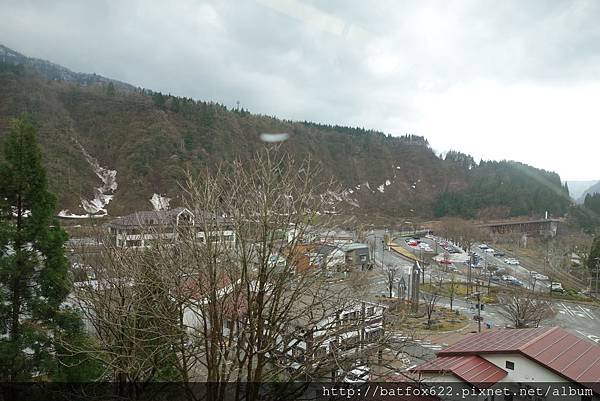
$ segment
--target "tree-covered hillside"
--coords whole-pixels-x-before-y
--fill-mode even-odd
[[[309,158],[320,165],[322,179],[335,178],[347,198],[350,211],[408,217],[454,214],[475,215],[478,210],[487,210],[499,216],[540,213],[548,210],[557,215],[565,211],[564,193],[557,175],[511,162],[485,162],[477,165],[470,156],[451,151],[444,160],[435,154],[424,137],[410,135],[396,137],[372,130],[284,120],[225,107],[215,103],[172,96],[130,86],[91,74],[66,73],[63,67],[35,59],[13,57],[11,62],[0,62],[0,140],[7,134],[10,119],[26,112],[38,131],[51,190],[58,195],[57,208],[81,214],[80,201],[94,197],[95,189],[102,186],[99,169],[115,170],[117,187],[107,208],[109,214],[116,215],[151,207],[149,200],[155,192],[173,198],[172,205],[178,204],[179,183],[186,169],[215,168],[221,160],[248,159],[253,152],[270,145],[260,140],[261,133],[288,133],[290,138],[280,146],[298,159]],[[53,66],[62,70],[52,72]]]
[[[457,157],[457,154],[452,154],[450,159],[446,159],[458,164],[464,169],[467,183],[466,187],[458,191],[444,191],[436,197],[434,205],[434,212],[436,216],[454,215],[466,217],[475,217],[481,209],[492,208],[503,210],[505,215],[514,216],[533,214],[541,215],[547,211],[554,216],[561,216],[566,213],[571,202],[568,193],[566,186],[562,186],[559,176],[555,173],[537,169],[521,163],[508,161],[483,161],[477,165],[467,157]]]

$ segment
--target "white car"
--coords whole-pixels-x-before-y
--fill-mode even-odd
[[[485,252],[488,253],[494,253],[495,251],[495,250],[491,248],[489,248],[485,249]]]
[[[480,244],[478,247],[483,250],[490,248],[485,244]]]
[[[365,366],[360,366],[355,368],[346,375],[343,380],[346,383],[356,384],[365,383],[369,381],[370,375],[370,371],[369,367]]]
[[[561,283],[557,282],[552,282],[551,285],[551,291],[558,292],[564,292],[564,290]]]
[[[531,272],[530,272],[532,277],[533,277],[537,280],[543,281],[548,280],[549,280],[548,276],[538,273],[534,271],[533,271]]]
[[[519,261],[517,259],[513,258],[507,258],[503,260],[506,264],[513,265],[519,265]]]

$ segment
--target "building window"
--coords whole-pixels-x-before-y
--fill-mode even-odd
[[[375,315],[374,314],[374,307],[368,307],[366,311],[366,315],[369,316]]]
[[[510,361],[507,360],[505,365],[506,369],[514,370],[514,362]]]

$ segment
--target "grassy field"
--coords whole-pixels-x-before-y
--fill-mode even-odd
[[[442,296],[449,298],[452,293],[452,284],[445,282],[441,287],[436,284],[429,284],[427,283],[421,286],[422,291],[429,293],[436,291]],[[482,293],[481,300],[484,303],[496,303],[499,290],[495,287],[491,287],[488,294],[488,287],[479,287],[479,291]],[[468,287],[466,283],[458,283],[454,283],[454,298],[465,298],[468,294]],[[478,290],[474,283],[471,287],[471,293]]]

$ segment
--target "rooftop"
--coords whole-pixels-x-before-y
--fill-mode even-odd
[[[503,329],[472,335],[439,352],[437,358],[474,356],[485,354],[518,353],[532,360],[565,379],[591,387],[596,393],[600,394],[600,346],[589,340],[575,335],[559,327],[542,327],[527,329]],[[422,367],[427,369],[442,363],[443,361],[430,361],[416,368],[415,371],[421,371]]]
[[[488,361],[476,355],[467,355],[465,356],[440,356],[417,367],[418,371],[428,373],[452,373],[464,381],[475,384],[480,388],[486,388],[503,379],[507,374],[507,372]]]
[[[140,211],[114,219],[108,223],[110,226],[117,227],[163,226],[166,225],[173,225],[177,217],[184,212],[190,214],[196,220],[196,224],[202,224],[205,222],[214,221],[221,223],[225,221],[225,218],[208,212],[202,211],[192,213],[189,209],[182,207],[178,207],[170,210],[148,211]]]
[[[360,249],[368,248],[368,246],[367,244],[359,243],[352,243],[350,244],[343,244],[339,246],[339,248],[346,252],[355,250]]]

